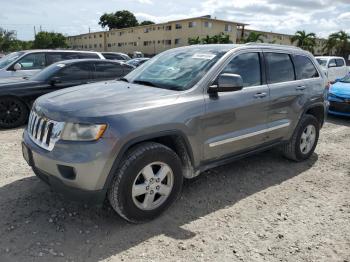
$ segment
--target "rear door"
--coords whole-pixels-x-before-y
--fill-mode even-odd
[[[220,73],[227,73],[238,74],[242,77],[244,85],[242,90],[231,92],[223,92],[219,93],[215,96],[209,94],[205,94],[206,108],[206,113],[202,120],[202,124],[204,140],[204,158],[208,161],[249,150],[259,146],[264,143],[266,135],[267,110],[269,102],[269,91],[264,78],[262,62],[261,51],[245,51],[235,55],[232,59]]]
[[[123,65],[119,63],[115,63],[106,61],[105,60],[101,60],[101,62],[97,61],[94,63],[95,67],[94,80],[96,81],[111,80],[119,78],[123,76],[124,76],[124,72]]]
[[[75,59],[79,59],[79,57],[77,53],[71,52],[48,52],[50,53],[46,53],[46,56],[47,66],[60,61],[67,60]]]
[[[264,51],[264,55],[267,69],[267,79],[270,92],[270,100],[268,116],[268,125],[269,131],[266,138],[270,141],[276,141],[288,137],[293,126],[296,125],[299,116],[308,95],[308,88],[303,80],[297,80],[292,59],[292,54],[284,51]]]

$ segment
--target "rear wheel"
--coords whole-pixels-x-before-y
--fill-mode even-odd
[[[305,115],[301,120],[296,129],[290,142],[283,147],[282,149],[285,157],[292,160],[297,161],[302,161],[308,159],[313,153],[317,145],[318,140],[319,136],[320,124],[314,116],[310,115]]]
[[[24,124],[27,120],[29,112],[27,107],[23,102],[16,98],[10,97],[3,97],[5,98],[0,98],[0,128],[4,128],[5,129],[18,127]]]
[[[164,211],[176,200],[180,193],[182,186],[183,179],[181,162],[177,154],[167,147],[157,143],[147,142],[139,145],[129,151],[122,162],[115,175],[108,193],[108,197],[111,205],[117,213],[128,221],[136,223],[147,221],[153,219],[158,216]]]

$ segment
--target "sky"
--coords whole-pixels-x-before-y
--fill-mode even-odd
[[[85,33],[89,31],[99,31],[103,29],[98,25],[99,17],[104,13],[114,12],[118,10],[128,10],[134,13],[139,21],[150,20],[157,22],[164,22],[179,19],[207,15],[221,19],[230,20],[249,24],[248,28],[259,30],[293,34],[298,30],[303,30],[316,33],[320,37],[326,37],[333,32],[344,30],[350,33],[350,0],[201,0],[179,0],[173,1],[159,0],[54,0],[1,0],[0,27],[10,30],[16,30],[18,39],[25,40],[30,40],[34,38],[34,25],[37,31],[41,30],[59,32],[68,35],[73,35]]]

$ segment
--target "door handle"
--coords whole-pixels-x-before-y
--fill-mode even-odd
[[[267,93],[263,92],[261,93],[256,93],[254,96],[254,98],[261,98],[266,97]]]
[[[306,89],[306,86],[304,85],[300,85],[302,86],[298,86],[297,85],[296,90],[300,90],[301,91]]]

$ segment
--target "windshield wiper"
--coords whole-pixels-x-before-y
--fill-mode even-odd
[[[139,80],[134,80],[132,83],[144,85],[155,87],[156,87],[158,86],[153,83],[149,81]]]
[[[121,81],[128,82],[129,84],[129,80],[124,77],[117,79],[117,81]]]

